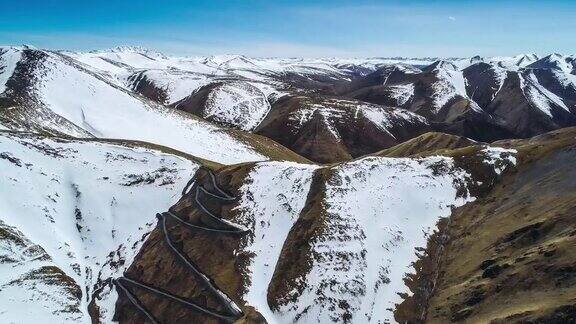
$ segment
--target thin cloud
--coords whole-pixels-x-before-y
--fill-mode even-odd
[[[455,21],[457,19],[453,16],[448,16],[448,19],[452,21]]]

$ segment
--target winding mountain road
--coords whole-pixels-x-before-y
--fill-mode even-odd
[[[159,227],[163,233],[164,239],[171,252],[175,255],[182,265],[191,270],[194,274],[226,310],[226,314],[201,306],[185,298],[174,295],[161,289],[129,278],[123,277],[118,278],[113,281],[116,286],[125,294],[130,302],[148,319],[154,324],[160,323],[140,302],[136,296],[127,288],[125,284],[129,284],[174,301],[179,303],[191,309],[219,319],[228,323],[232,323],[242,316],[242,311],[230,297],[217,287],[214,281],[202,272],[186,254],[178,249],[174,244],[169,234],[166,222],[167,217],[170,217],[186,228],[193,230],[198,230],[220,234],[245,234],[250,231],[243,226],[226,220],[213,214],[202,204],[199,198],[200,192],[214,198],[228,202],[236,200],[236,198],[226,193],[223,189],[219,187],[212,171],[207,170],[214,188],[218,193],[213,193],[207,190],[202,185],[197,185],[194,199],[198,207],[215,222],[221,225],[232,228],[231,230],[206,227],[193,224],[185,221],[180,217],[174,213],[169,211],[156,215],[159,221]],[[182,192],[183,196],[186,195],[196,182],[192,178],[187,184]]]
[[[182,297],[177,296],[163,290],[129,278],[123,277],[116,279],[115,284],[131,295],[136,300],[129,300],[133,303],[135,302],[141,305],[136,307],[142,312],[145,313],[148,318],[155,323],[159,323],[139,302],[135,296],[127,289],[123,282],[148,291],[160,296],[170,299],[184,306],[192,309],[220,319],[230,323],[234,322],[238,318],[233,316],[232,316],[208,309]]]

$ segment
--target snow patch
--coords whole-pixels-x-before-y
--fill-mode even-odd
[[[405,105],[408,101],[412,99],[414,95],[414,84],[402,84],[404,85],[398,84],[400,85],[396,85],[388,86],[387,88],[390,92],[391,97],[395,99],[397,103],[397,106],[401,106]]]
[[[550,117],[553,118],[553,109],[552,105],[559,107],[569,112],[569,109],[560,97],[559,97],[542,86],[538,81],[533,72],[529,71],[527,78],[519,73],[520,82],[520,86],[527,99],[538,109]]]
[[[6,90],[6,84],[8,80],[13,74],[17,64],[21,58],[21,50],[17,48],[9,47],[0,47],[0,94]]]
[[[218,86],[209,93],[203,113],[205,118],[211,118],[215,121],[236,126],[243,130],[249,131],[257,127],[271,108],[266,96],[262,91],[249,83],[241,82],[230,82]]]
[[[267,301],[267,289],[275,269],[283,244],[292,226],[296,221],[305,203],[312,179],[313,172],[318,167],[287,162],[264,162],[258,164],[250,173],[245,184],[240,189],[241,196],[238,208],[238,216],[235,221],[249,227],[252,231],[250,239],[242,250],[253,254],[247,269],[250,281],[243,299],[253,306],[271,323],[276,322],[276,317],[269,308]]]
[[[515,166],[517,161],[516,162],[516,158],[517,150],[491,146],[486,146],[482,151],[486,157],[484,161],[485,163],[493,166],[496,173],[499,175],[510,165]]]

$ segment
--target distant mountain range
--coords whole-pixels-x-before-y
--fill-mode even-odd
[[[129,115],[144,107],[148,116],[159,110],[166,121],[166,113],[176,116],[179,109],[219,125],[262,134],[307,157],[326,162],[377,151],[428,130],[442,131],[483,141],[517,137],[527,137],[575,124],[576,82],[574,57],[552,54],[541,58],[534,54],[487,58],[480,57],[440,59],[433,58],[303,59],[250,58],[239,55],[203,57],[171,57],[141,48],[127,47],[85,53],[45,51],[26,47],[7,47],[2,49],[3,106],[10,106],[12,114],[20,117],[0,120],[5,127],[19,129],[40,129],[72,135],[130,138],[168,144],[159,134],[138,134],[143,124],[133,127],[128,123],[120,130],[107,129],[115,122],[106,119],[107,125],[97,125],[93,120],[105,121],[98,114],[136,122]],[[418,126],[403,130],[398,140],[393,139],[398,131],[389,129],[395,122],[384,123],[391,109],[406,109],[396,116],[410,116],[410,112],[425,117]],[[357,123],[352,116],[364,119],[368,114],[374,118],[359,122],[375,132],[392,133],[391,139],[368,145],[351,138]],[[334,152],[336,157],[315,148],[341,141],[355,146],[354,150],[342,147]],[[163,132],[179,132],[178,138],[185,139],[188,127],[179,122]],[[105,112],[102,107],[125,107],[113,113]],[[140,115],[140,119],[156,124],[156,117],[144,117]],[[364,113],[364,102],[372,104],[370,113]],[[199,154],[171,142],[170,145],[191,153]],[[314,102],[313,109],[305,108],[304,102]],[[417,117],[411,117],[403,123],[410,124]],[[314,157],[305,151],[315,150]],[[78,105],[79,98],[87,102]],[[308,144],[313,137],[316,144]],[[355,108],[362,113],[351,113]]]

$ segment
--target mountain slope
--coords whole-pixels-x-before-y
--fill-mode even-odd
[[[284,96],[275,102],[270,112],[255,130],[255,133],[271,138],[296,152],[317,162],[326,163],[342,161],[380,150],[391,146],[430,130],[428,123],[424,118],[405,110],[364,103],[357,101],[321,96]]]
[[[20,49],[19,53],[22,57],[7,82],[2,102],[3,109],[0,113],[0,121],[6,128],[84,137],[117,138],[139,140],[172,147],[178,150],[197,156],[225,163],[233,163],[266,159],[270,157],[281,158],[288,152],[277,145],[267,146],[266,154],[261,152],[259,147],[265,142],[256,137],[245,134],[239,137],[233,132],[215,126],[191,115],[146,100],[111,82],[106,78],[96,73],[83,68],[80,64],[65,56],[51,52],[27,49]]]
[[[488,187],[505,168],[514,165],[514,151],[479,146],[465,155],[478,166],[469,172],[461,161],[450,157],[408,158],[403,159],[371,157],[327,167],[320,167],[284,162],[264,162],[244,164],[222,168],[212,180],[208,169],[197,171],[195,182],[181,200],[160,217],[163,223],[152,232],[125,276],[130,279],[184,298],[203,307],[223,312],[222,305],[189,268],[177,262],[169,244],[174,246],[239,307],[247,313],[253,314],[252,305],[269,323],[312,322],[376,322],[394,318],[389,308],[402,301],[396,292],[408,291],[402,280],[416,258],[414,249],[423,245],[439,218],[450,214],[450,205],[459,206],[473,199],[468,192],[481,181]],[[181,323],[190,322],[217,323],[218,319],[181,306],[155,293],[130,289],[142,305],[161,322]],[[139,323],[145,318],[124,295],[116,305],[116,318],[122,323]],[[199,228],[224,228],[213,217],[225,219],[226,223],[249,229],[249,233],[213,234]],[[234,198],[217,197],[224,192]],[[477,177],[478,169],[482,170],[483,177]]]
[[[440,154],[444,150],[451,150],[461,148],[478,144],[479,143],[463,137],[447,134],[435,132],[428,132],[412,139],[408,140],[390,148],[375,153],[372,155],[387,157],[399,157],[422,156],[427,156],[436,154]]]
[[[527,140],[502,142],[502,144],[518,149],[518,164],[515,172],[504,176],[488,194],[472,203],[455,210],[450,223],[443,234],[449,237],[444,246],[444,252],[436,261],[440,268],[436,286],[427,308],[426,323],[467,322],[515,323],[572,323],[576,317],[576,280],[574,216],[576,197],[576,183],[574,165],[576,128],[567,128]]]
[[[214,82],[206,86],[200,88],[193,94],[173,104],[174,108],[194,114],[214,123],[247,131],[251,131],[256,128],[271,109],[267,95],[251,82],[235,80],[237,81],[228,81]]]
[[[110,278],[120,275],[130,263],[154,222],[152,211],[165,209],[180,196],[180,191],[200,164],[182,157],[136,146],[42,137],[30,134],[0,132],[0,166],[3,171],[0,175],[0,246],[2,279],[0,285],[0,322],[69,322],[90,323],[90,314],[98,310],[104,323],[112,319],[116,291],[110,289]]]

